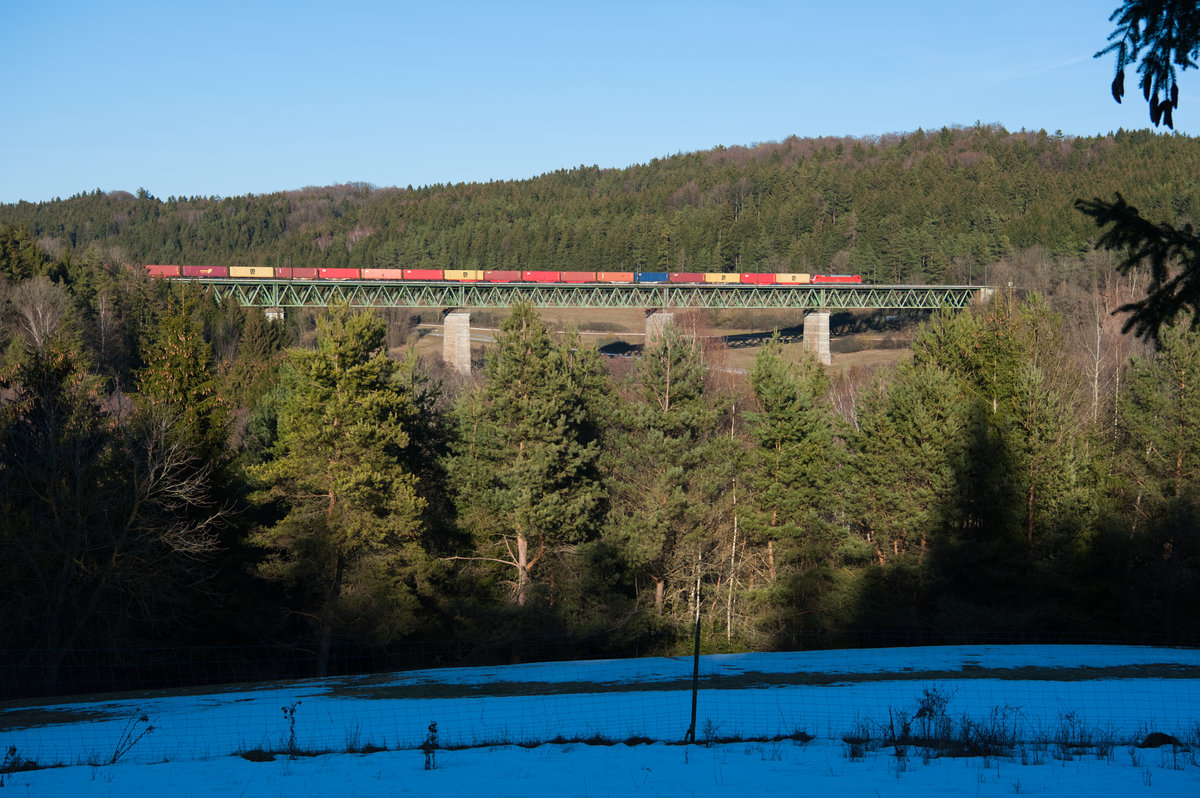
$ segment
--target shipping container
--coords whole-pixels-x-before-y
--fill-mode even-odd
[[[666,272],[638,272],[636,278],[638,283],[664,283],[669,282],[669,274]]]
[[[524,271],[522,274],[522,279],[527,282],[546,283],[556,283],[560,281],[560,272],[556,271]]]
[[[197,266],[183,265],[181,274],[185,277],[229,277],[228,267],[220,266]]]
[[[274,269],[271,267],[255,267],[235,266],[229,268],[229,276],[235,278],[274,278]]]
[[[704,273],[669,273],[669,281],[672,283],[705,283]]]
[[[738,273],[704,273],[704,280],[706,283],[737,284],[741,283],[741,275]]]
[[[336,280],[359,279],[359,270],[354,268],[332,267],[318,267],[318,275],[320,279]]]
[[[275,275],[277,279],[316,279],[318,276],[318,269],[314,267],[292,267],[277,267],[275,270]]]
[[[636,279],[634,272],[597,272],[597,282],[608,283],[634,283]]]
[[[596,282],[596,272],[570,271],[565,271],[560,273],[560,281],[567,283],[591,283]]]
[[[181,275],[181,267],[178,265],[146,265],[145,267],[150,277],[177,277]]]
[[[773,285],[776,281],[776,275],[772,273],[741,273],[741,283],[752,285]]]
[[[448,281],[469,282],[474,282],[484,279],[484,272],[480,270],[443,270],[443,279]]]
[[[361,270],[361,279],[368,280],[404,280],[404,270],[399,268],[366,268]]]
[[[780,273],[776,275],[776,284],[807,284],[811,283],[811,275],[808,273]]]
[[[443,271],[439,269],[403,269],[404,280],[431,281],[438,281],[442,280]]]
[[[861,284],[862,280],[860,275],[813,275],[812,280],[813,284]]]
[[[486,270],[484,273],[484,280],[490,282],[520,282],[522,278],[521,272],[517,270]]]

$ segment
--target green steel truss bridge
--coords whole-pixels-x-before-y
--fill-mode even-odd
[[[211,290],[218,302],[234,301],[242,305],[273,308],[320,307],[344,303],[352,307],[449,308],[506,308],[523,299],[540,308],[781,309],[824,311],[859,309],[886,309],[907,310],[960,309],[987,297],[991,289],[975,286],[802,285],[793,287],[713,284],[633,284],[444,283],[331,280],[298,281],[219,278],[174,278],[177,282],[199,284]]]

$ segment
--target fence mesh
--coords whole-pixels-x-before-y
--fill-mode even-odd
[[[161,762],[259,752],[293,754],[411,748],[419,752],[435,723],[439,748],[574,740],[599,742],[682,741],[691,724],[692,658],[650,657],[384,672],[219,687],[181,684],[170,690],[127,692],[68,699],[12,700],[0,706],[0,746],[38,763],[106,763],[114,759]],[[697,742],[813,736],[839,739],[886,738],[902,729],[914,737],[935,732],[959,735],[968,727],[1002,732],[1014,741],[1050,743],[1061,737],[1132,745],[1155,730],[1200,744],[1200,649],[1098,645],[988,645],[980,644],[707,656],[701,660],[695,732]],[[222,651],[206,649],[180,682],[208,679]],[[140,664],[161,677],[164,662]],[[134,668],[121,677],[133,679],[141,672]]]

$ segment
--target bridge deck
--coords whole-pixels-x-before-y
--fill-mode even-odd
[[[989,289],[979,286],[806,285],[802,286],[702,285],[543,284],[441,283],[360,281],[300,281],[215,278],[173,278],[178,282],[200,284],[212,290],[217,302],[234,301],[245,306],[276,307],[321,307],[343,302],[355,307],[466,308],[508,307],[520,299],[539,307],[718,309],[790,309],[815,310],[868,309],[960,309],[979,299]]]

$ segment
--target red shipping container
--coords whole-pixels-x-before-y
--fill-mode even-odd
[[[524,271],[522,276],[524,281],[542,283],[556,283],[560,281],[560,272],[556,271]]]
[[[181,273],[180,266],[176,265],[146,265],[145,267],[150,277],[178,277]]]
[[[596,282],[596,272],[565,271],[560,273],[562,282],[571,283],[589,283]]]
[[[520,282],[522,278],[521,272],[516,270],[488,270],[484,272],[484,280],[490,282]]]
[[[813,284],[861,284],[862,280],[860,275],[813,275],[812,280]]]
[[[438,269],[403,269],[403,278],[406,280],[431,281],[441,281],[443,276],[442,270]]]
[[[634,283],[636,279],[634,272],[597,272],[597,281],[605,283]]]
[[[361,278],[365,280],[404,280],[404,269],[390,268],[368,268],[361,270]]]
[[[182,268],[182,274],[186,277],[228,277],[228,268],[223,266],[194,266],[184,265]]]
[[[741,278],[742,284],[761,285],[772,285],[776,283],[776,277],[774,273],[742,273]]]
[[[702,273],[670,273],[669,280],[672,283],[705,283],[705,275]]]
[[[359,269],[347,268],[335,268],[323,267],[318,269],[318,274],[321,279],[332,279],[336,280],[345,279],[359,279]]]

